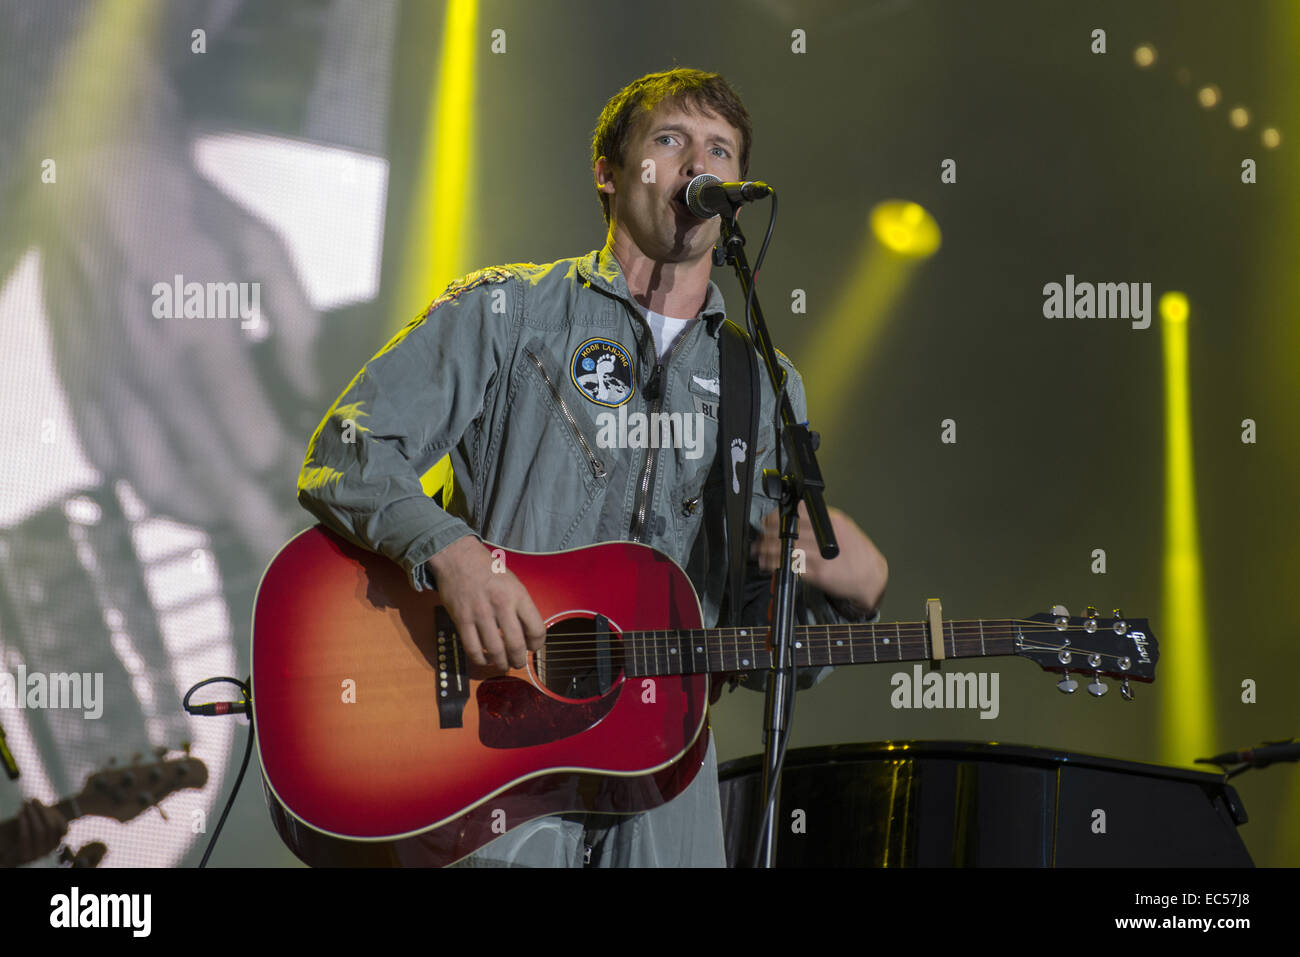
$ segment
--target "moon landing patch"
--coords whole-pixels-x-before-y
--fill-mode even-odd
[[[630,399],[634,391],[634,378],[632,361],[626,349],[617,342],[603,338],[592,338],[582,343],[575,352],[570,363],[572,381],[587,399],[598,405],[609,407],[620,407]]]

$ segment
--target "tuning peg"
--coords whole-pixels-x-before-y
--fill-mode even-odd
[[[1118,635],[1123,635],[1127,633],[1128,627],[1121,610],[1116,608],[1113,613],[1113,620],[1112,629]]]
[[[1051,609],[1051,613],[1053,616],[1070,617],[1070,614],[1066,606],[1059,604],[1054,604]]]
[[[151,806],[158,810],[164,821],[168,820],[166,815],[159,803],[158,799],[148,792],[144,791],[138,793],[137,798],[138,803],[143,809]]]
[[[1102,682],[1100,672],[1094,672],[1094,681],[1087,686],[1088,692],[1096,697],[1101,697],[1109,690],[1107,685]]]
[[[1078,685],[1077,681],[1070,679],[1068,670],[1064,672],[1064,678],[1057,683],[1057,687],[1062,693],[1071,694],[1077,690]]]
[[[1121,691],[1121,695],[1125,700],[1132,701],[1134,696],[1129,684],[1129,679],[1127,675],[1122,678]]]
[[[1054,625],[1058,631],[1064,631],[1068,628],[1069,610],[1063,605],[1055,603],[1052,607],[1051,613],[1054,617]]]
[[[1093,606],[1089,605],[1086,609],[1085,614],[1086,620],[1084,625],[1085,631],[1091,634],[1096,632],[1098,626],[1097,624],[1098,614],[1097,609]]]

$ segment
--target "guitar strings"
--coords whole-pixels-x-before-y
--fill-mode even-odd
[[[625,643],[630,640],[663,646],[674,645],[684,638],[695,639],[701,632],[706,642],[733,639],[737,648],[743,638],[751,642],[766,639],[770,631],[769,626],[755,626],[751,628],[675,629],[611,632],[607,637],[587,633],[569,635],[562,632],[547,641],[547,648],[595,646],[612,639]],[[929,625],[923,623],[907,623],[905,632],[896,627],[891,635],[885,625],[847,624],[796,626],[796,640],[810,646],[825,640],[847,638],[855,644],[875,643],[884,644],[916,640],[928,643],[930,639]],[[977,627],[950,628],[943,636],[945,644],[955,641],[1002,640],[1020,635],[1066,634],[1053,625],[1036,621],[1009,619],[999,621],[997,627],[977,620]],[[1123,638],[1108,627],[1086,635]]]
[[[634,664],[630,670],[624,658],[616,657],[610,660],[611,677],[688,677],[712,673],[757,672],[769,670],[771,661],[757,658],[751,667],[723,662],[695,669],[676,670],[666,669],[641,669]],[[590,662],[581,665],[568,664],[562,661],[543,661],[540,668],[547,680],[562,680],[584,676],[594,676],[598,669]],[[1098,672],[1116,677],[1126,677],[1140,681],[1152,680],[1135,671],[1115,671],[1113,666],[1099,664],[1095,666],[1081,662],[1075,665],[1061,665],[1062,670],[1073,671],[1082,675]],[[796,663],[796,667],[828,667],[851,666],[860,664],[915,663],[929,659],[920,656],[900,661],[893,659],[883,659],[877,662],[866,659],[857,661],[841,660],[819,662],[812,665]],[[1103,655],[1107,658],[1118,657],[1113,655]]]
[[[762,670],[770,666],[770,652],[766,644],[767,628],[730,628],[613,633],[606,637],[576,637],[568,640],[550,641],[540,654],[548,679],[591,673],[598,665],[585,655],[604,644],[622,664],[632,658],[632,671],[636,676],[694,674],[715,670],[707,664],[710,658],[718,658],[717,670],[736,670],[744,653],[739,644],[725,648],[720,645],[724,633],[740,639],[740,632],[752,632],[750,653],[756,664],[747,670]],[[831,658],[817,665],[847,665],[930,659],[929,655],[915,656],[915,651],[927,649],[930,637],[927,623],[907,623],[908,634],[902,635],[900,622],[888,644],[872,635],[853,635],[851,629],[863,630],[874,626],[857,624],[811,626],[819,631],[812,641],[802,640],[803,648],[791,649],[796,659],[800,650],[809,656],[823,653],[820,643],[825,639]],[[983,626],[983,620],[962,620],[965,627],[957,629],[958,620],[953,620],[944,644],[950,646],[955,657],[975,657],[982,653],[988,641],[1003,642],[1022,635],[1063,634],[1054,624],[1024,619],[1000,620],[999,627],[969,627],[971,621]],[[693,664],[700,651],[680,653],[682,639],[690,637],[692,630],[705,632],[703,648],[706,664],[702,671],[659,670],[660,661],[683,660],[689,655]],[[1086,658],[1096,654],[1101,660],[1130,657],[1113,652],[1093,651],[1076,646],[1049,645],[1021,650],[1058,651],[1065,647],[1082,658],[1075,670],[1083,673],[1100,669],[1087,664]],[[869,642],[875,646],[871,660],[856,660],[853,653]],[[877,654],[881,646],[893,645],[900,650],[900,659]],[[848,644],[829,645],[837,634],[848,634]],[[653,672],[640,672],[640,664],[649,665],[652,655],[655,659]],[[914,657],[902,659],[904,649]],[[1003,655],[1014,654],[1017,649],[1002,651]],[[732,657],[734,665],[726,665],[726,657]],[[761,650],[754,642],[765,639]],[[1140,680],[1140,675],[1123,671]],[[1016,623],[1027,627],[1009,628]]]

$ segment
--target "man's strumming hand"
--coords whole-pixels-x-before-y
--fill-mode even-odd
[[[435,578],[440,598],[457,627],[460,639],[472,664],[500,673],[527,666],[527,652],[541,650],[546,634],[540,614],[524,586],[514,574],[506,569],[494,570],[494,561],[488,548],[474,536],[466,535],[429,558],[427,563]]]

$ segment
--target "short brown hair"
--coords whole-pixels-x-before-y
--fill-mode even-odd
[[[622,168],[628,137],[636,120],[643,114],[649,114],[664,100],[677,100],[689,113],[705,109],[721,116],[741,134],[739,161],[742,177],[747,175],[752,137],[751,119],[738,95],[721,75],[688,68],[678,68],[673,70],[645,75],[629,84],[612,97],[601,112],[593,134],[592,147],[592,169],[602,155]],[[609,194],[598,192],[607,226],[610,219]]]

